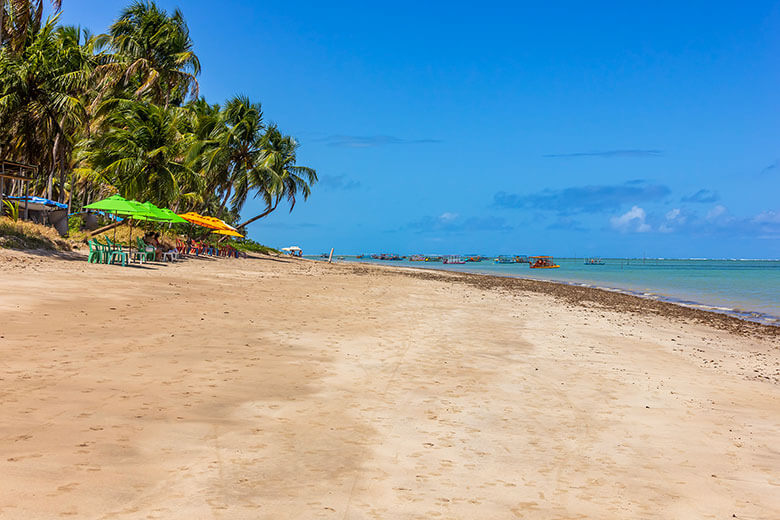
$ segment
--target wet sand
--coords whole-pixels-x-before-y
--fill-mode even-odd
[[[667,304],[592,289],[489,277],[281,259],[192,259],[178,264],[128,268],[87,264],[78,254],[62,258],[0,250],[0,442],[0,518],[531,518],[779,518],[780,509],[780,336],[771,328]]]

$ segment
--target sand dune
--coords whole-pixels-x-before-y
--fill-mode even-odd
[[[780,518],[780,339],[755,327],[735,333],[693,318],[612,308],[595,298],[582,302],[502,284],[481,284],[451,275],[415,275],[394,270],[271,258],[235,260],[193,259],[173,265],[126,268],[0,251],[0,402],[2,406],[0,474],[0,518],[353,518],[601,518]]]

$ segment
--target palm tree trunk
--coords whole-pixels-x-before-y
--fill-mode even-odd
[[[91,231],[91,235],[94,236],[96,235],[115,228],[125,223],[125,220],[122,220],[97,229],[93,231]]]
[[[2,45],[4,34],[4,18],[5,4],[5,0],[0,0],[0,47],[2,47]]]
[[[222,212],[226,204],[228,199],[232,192],[232,184],[228,186],[228,187],[224,197],[219,208],[218,213],[219,215]]]
[[[52,151],[51,163],[51,167],[49,173],[47,182],[46,195],[46,199],[52,200],[53,194],[53,180],[56,167],[59,148],[61,132],[58,132],[55,138]]]
[[[241,228],[246,226],[252,223],[257,220],[266,216],[275,210],[279,203],[279,198],[276,202],[272,207],[268,209],[264,212],[236,226],[237,228]]]
[[[58,195],[58,200],[60,203],[64,203],[65,193],[66,170],[65,159],[65,146],[60,146],[60,164],[59,162],[60,169],[60,187]]]

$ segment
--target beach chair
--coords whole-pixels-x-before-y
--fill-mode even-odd
[[[91,263],[102,263],[103,252],[98,243],[95,239],[88,240],[89,251],[88,262]]]
[[[156,248],[145,243],[140,237],[136,237],[138,250],[145,253],[146,257],[144,258],[148,261],[154,261],[156,254]]]
[[[98,239],[94,239],[94,243],[96,247],[99,252],[99,263],[105,264],[109,264],[109,259],[111,248],[108,244],[101,243]]]
[[[106,236],[106,244],[103,244],[96,240],[95,242],[103,249],[103,263],[110,264],[114,264],[116,260],[121,260],[122,266],[126,266],[129,262],[129,253],[123,250],[121,245],[112,242]]]

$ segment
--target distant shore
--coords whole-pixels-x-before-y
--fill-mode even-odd
[[[0,333],[4,455],[0,460],[0,517],[12,519],[69,517],[264,518],[571,518],[776,518],[780,512],[776,418],[780,392],[780,337],[775,328],[669,304],[596,289],[532,280],[348,263],[334,264],[262,255],[245,259],[199,257],[176,263],[126,267],[87,263],[80,254],[32,254],[0,249]]]

